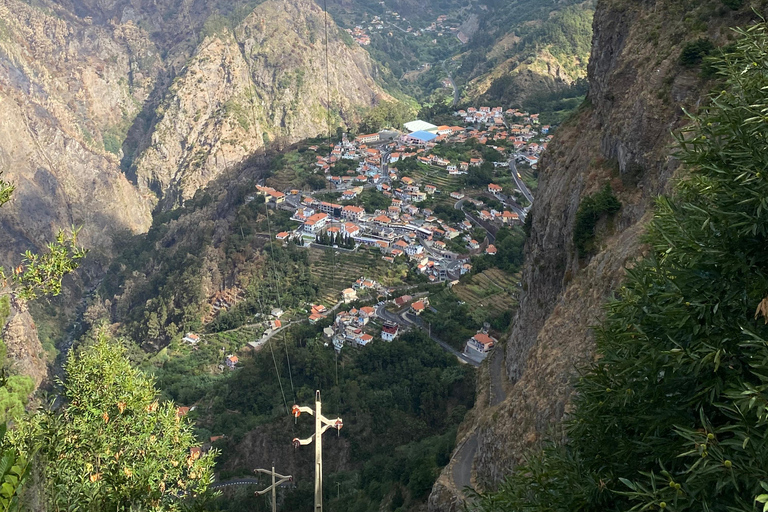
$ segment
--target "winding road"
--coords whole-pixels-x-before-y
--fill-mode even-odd
[[[443,69],[447,75],[448,79],[450,82],[453,89],[453,102],[452,106],[454,107],[458,104],[459,98],[459,92],[457,87],[450,73],[447,68],[446,63],[447,59],[442,61],[442,65]]]
[[[385,304],[376,305],[376,315],[380,318],[390,323],[394,323],[404,327],[416,327],[422,330],[429,330],[423,326],[423,322],[419,317],[409,313],[408,306],[397,313],[388,312],[385,308]],[[448,344],[430,333],[430,338],[438,344],[443,350],[455,356],[459,361],[477,367],[481,364],[468,357],[461,352],[456,350]]]

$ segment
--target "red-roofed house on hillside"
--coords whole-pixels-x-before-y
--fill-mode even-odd
[[[503,189],[502,188],[501,186],[493,183],[489,183],[488,186],[488,190],[489,192],[494,194],[499,193],[501,193]]]
[[[374,133],[370,134],[360,135],[355,138],[355,142],[360,143],[364,143],[375,142],[379,141],[380,135],[379,137],[379,133]]]
[[[382,328],[381,336],[384,341],[393,341],[397,335],[400,327],[396,324],[385,324]]]
[[[497,249],[496,248],[493,244],[489,244],[485,251],[487,255],[494,255],[497,253]]]
[[[478,360],[483,360],[495,345],[496,340],[490,336],[482,332],[479,332],[471,338],[468,341],[465,348],[465,354],[474,359]]]
[[[239,360],[237,356],[231,354],[227,356],[225,361],[227,366],[231,369],[235,368]]]
[[[352,221],[356,221],[360,219],[364,212],[364,208],[352,205],[346,205],[342,210],[341,214],[342,218]]]
[[[395,305],[399,307],[404,305],[412,299],[412,296],[408,295],[404,295],[395,299]]]
[[[411,306],[411,310],[414,314],[419,315],[425,310],[427,305],[428,305],[428,301],[425,299],[420,299],[422,300],[415,301]]]
[[[304,223],[303,227],[304,231],[312,233],[316,233],[324,228],[326,224],[328,219],[328,215],[324,213],[317,213],[310,216]]]

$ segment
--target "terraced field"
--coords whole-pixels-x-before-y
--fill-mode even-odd
[[[431,184],[436,186],[446,195],[455,190],[462,188],[463,181],[460,176],[450,176],[444,168],[431,166],[429,170],[425,170],[419,169],[413,173],[413,178],[418,180],[425,184]]]
[[[512,308],[517,304],[515,297],[519,276],[508,274],[498,269],[490,269],[472,277],[469,282],[456,285],[452,290],[461,300],[467,303],[478,318],[485,318],[487,313],[496,315]]]
[[[408,271],[404,262],[393,265],[383,260],[380,252],[360,248],[354,253],[339,251],[334,255],[331,249],[310,248],[310,260],[312,273],[320,279],[322,293],[321,302],[327,306],[332,306],[339,300],[343,289],[351,287],[354,282],[361,277],[372,279],[387,286],[402,284],[402,279]]]

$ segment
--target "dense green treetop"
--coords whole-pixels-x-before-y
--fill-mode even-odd
[[[99,334],[92,344],[78,352],[72,351],[67,362],[63,396],[66,402],[58,411],[43,411],[23,422],[8,434],[11,444],[25,455],[36,451],[49,510],[179,510],[194,498],[204,494],[213,477],[212,470],[215,452],[201,453],[197,448],[191,425],[179,415],[173,402],[159,402],[153,379],[132,367],[120,342]]]

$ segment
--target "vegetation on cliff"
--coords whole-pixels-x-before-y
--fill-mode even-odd
[[[91,344],[78,353],[72,351],[66,366],[67,380],[63,387],[66,404],[58,411],[49,410],[20,421],[16,428],[8,433],[7,445],[21,454],[25,460],[32,460],[32,466],[40,479],[30,491],[42,493],[49,510],[183,510],[194,500],[204,495],[211,480],[215,450],[201,455],[188,422],[180,418],[173,402],[159,403],[153,379],[132,367],[119,340],[112,340],[100,333]]]
[[[679,155],[690,175],[680,183],[675,197],[660,199],[647,235],[648,255],[627,272],[626,281],[608,307],[607,317],[596,332],[599,357],[578,379],[575,406],[562,438],[529,457],[497,492],[480,497],[481,510],[754,510],[768,501],[768,444],[764,434],[768,418],[765,377],[768,354],[768,276],[766,200],[768,193],[766,139],[768,28],[764,22],[739,31],[740,39],[713,65],[725,83],[679,136]]]

